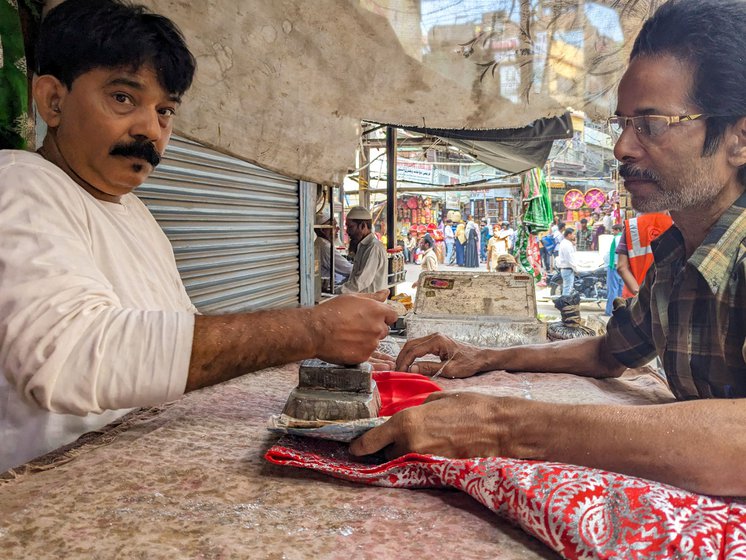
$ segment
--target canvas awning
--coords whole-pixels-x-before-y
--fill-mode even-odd
[[[503,128],[521,128],[536,120],[561,115],[570,107],[601,118],[615,112],[614,93],[640,25],[661,0],[496,0],[489,2],[441,0],[283,0],[215,0],[208,2],[174,2],[170,0],[140,0],[178,22],[199,62],[196,80],[178,116],[177,130],[186,136],[284,174],[317,182],[338,184],[353,166],[363,120],[427,129],[482,129],[490,133]],[[493,154],[494,160],[506,165],[504,156]]]
[[[546,162],[552,147],[554,140],[572,138],[573,130],[570,112],[557,117],[539,119],[525,127],[514,129],[464,130],[406,127],[410,131],[435,136],[460,149],[481,162],[508,173],[519,173],[536,167],[542,168]]]

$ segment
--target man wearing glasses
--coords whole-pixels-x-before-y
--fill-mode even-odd
[[[661,359],[671,389],[679,403],[651,406],[563,405],[475,394],[441,394],[420,407],[405,410],[353,443],[352,452],[366,455],[388,446],[394,454],[415,451],[451,456],[505,456],[580,464],[657,480],[701,493],[746,496],[746,481],[742,467],[746,449],[746,193],[746,66],[742,61],[746,46],[746,0],[669,0],[645,24],[634,45],[628,68],[619,86],[617,112],[609,121],[616,136],[615,154],[634,208],[641,212],[669,211],[675,224],[653,243],[654,262],[637,296],[612,315],[607,335],[518,348],[486,349],[468,347],[438,334],[407,343],[399,357],[396,369],[435,372],[443,364],[412,361],[428,353],[449,361],[441,374],[452,377],[466,377],[482,371],[502,369],[510,371],[567,372],[595,378],[617,377],[628,367],[639,367],[657,356]]]

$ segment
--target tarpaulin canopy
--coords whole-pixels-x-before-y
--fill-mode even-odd
[[[252,0],[207,0],[199,3],[174,0],[139,0],[157,11],[170,16],[181,28],[198,61],[197,77],[178,115],[176,127],[181,134],[281,173],[318,182],[339,183],[353,166],[363,120],[426,128],[493,129],[524,127],[537,119],[560,115],[570,107],[601,118],[615,112],[614,93],[639,27],[661,0],[363,0]]]
[[[469,154],[481,162],[508,173],[519,173],[534,168],[542,168],[548,158],[554,140],[572,138],[573,134],[572,120],[569,112],[560,116],[536,120],[528,126],[518,129],[460,130],[413,127],[406,127],[407,130],[438,137]]]

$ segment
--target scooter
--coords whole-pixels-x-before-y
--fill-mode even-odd
[[[601,267],[590,271],[581,271],[576,273],[573,286],[573,291],[580,293],[581,299],[588,300],[605,300],[608,295],[608,288],[606,282],[607,276],[607,271],[606,267]],[[562,291],[562,279],[561,274],[558,270],[549,278],[548,285],[552,296],[560,295]]]

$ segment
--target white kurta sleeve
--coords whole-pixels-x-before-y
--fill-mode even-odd
[[[124,306],[109,280],[96,264],[92,251],[87,209],[80,197],[70,196],[70,189],[61,188],[58,176],[36,168],[32,178],[22,165],[0,170],[0,370],[10,384],[28,401],[53,412],[81,415],[91,412],[149,405],[173,399],[183,394],[188,370],[194,325],[194,314],[186,310],[141,309]],[[147,280],[132,289],[148,290]]]

